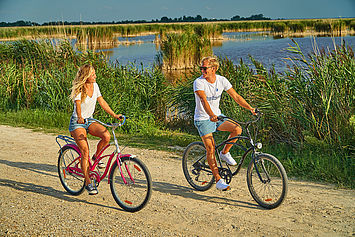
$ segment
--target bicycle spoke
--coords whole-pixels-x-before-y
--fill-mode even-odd
[[[60,154],[58,160],[58,169],[59,177],[63,186],[66,190],[68,192],[74,195],[79,195],[84,189],[84,179],[82,174],[76,173],[78,172],[72,169],[76,168],[78,168],[80,164],[79,154],[76,150],[71,147],[64,147],[60,152]]]

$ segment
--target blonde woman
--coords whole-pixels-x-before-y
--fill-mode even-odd
[[[96,75],[94,67],[92,65],[86,64],[81,67],[77,73],[76,77],[73,82],[71,97],[74,103],[74,110],[70,120],[69,129],[71,135],[75,140],[82,154],[81,165],[85,178],[85,188],[91,196],[98,193],[96,186],[92,184],[89,175],[89,148],[87,140],[87,135],[88,133],[101,139],[97,145],[97,149],[93,157],[94,160],[100,151],[110,142],[110,134],[104,126],[96,122],[88,121],[87,119],[92,117],[95,110],[96,102],[99,102],[100,106],[109,114],[115,118],[120,120],[121,114],[115,114],[102,96],[98,85],[96,82]]]
[[[201,60],[200,68],[202,75],[194,81],[193,87],[195,95],[195,100],[196,104],[194,116],[194,123],[205,146],[206,150],[206,157],[216,181],[216,189],[225,191],[230,189],[230,186],[220,177],[215,157],[215,142],[212,134],[217,131],[226,131],[230,132],[230,138],[242,134],[242,130],[241,127],[228,121],[219,121],[217,117],[222,114],[219,105],[223,90],[226,91],[233,99],[236,103],[248,110],[255,115],[255,109],[248,104],[232,87],[231,83],[224,77],[216,74],[219,67],[219,63],[216,57],[210,56],[212,57],[206,57]],[[231,165],[236,165],[236,162],[229,152],[229,151],[233,144],[227,144],[221,152],[220,155],[221,159]]]

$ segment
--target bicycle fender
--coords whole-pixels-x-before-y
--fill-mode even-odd
[[[76,144],[67,144],[63,146],[63,148],[66,147],[70,147],[76,150],[78,153],[78,154],[82,155],[81,154],[80,150]]]

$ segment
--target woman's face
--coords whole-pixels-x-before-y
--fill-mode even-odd
[[[86,83],[95,83],[96,81],[96,74],[94,69],[91,73],[91,74],[86,81]]]

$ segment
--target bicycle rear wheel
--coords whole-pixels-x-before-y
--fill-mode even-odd
[[[85,184],[83,175],[76,172],[72,169],[80,170],[80,158],[79,160],[80,154],[73,148],[68,146],[64,146],[60,151],[58,159],[58,172],[61,183],[67,192],[73,195],[78,195],[82,193],[84,189]]]
[[[111,192],[115,200],[120,207],[127,211],[131,212],[135,212],[140,210],[146,206],[151,196],[152,189],[152,185],[151,176],[147,167],[139,159],[131,157],[124,157],[121,159],[122,163],[119,167],[117,162],[114,163],[110,175],[110,186]]]
[[[269,154],[261,153],[256,156],[250,163],[248,167],[247,174],[247,182],[249,190],[252,196],[257,203],[263,207],[268,209],[272,209],[278,207],[284,200],[287,194],[288,186],[288,182],[287,175],[284,168],[279,160],[273,156]]]
[[[194,142],[189,144],[185,150],[183,156],[182,162],[182,166],[185,177],[190,185],[197,190],[201,191],[205,191],[210,189],[215,180],[209,167],[206,157],[206,150],[202,142]]]

